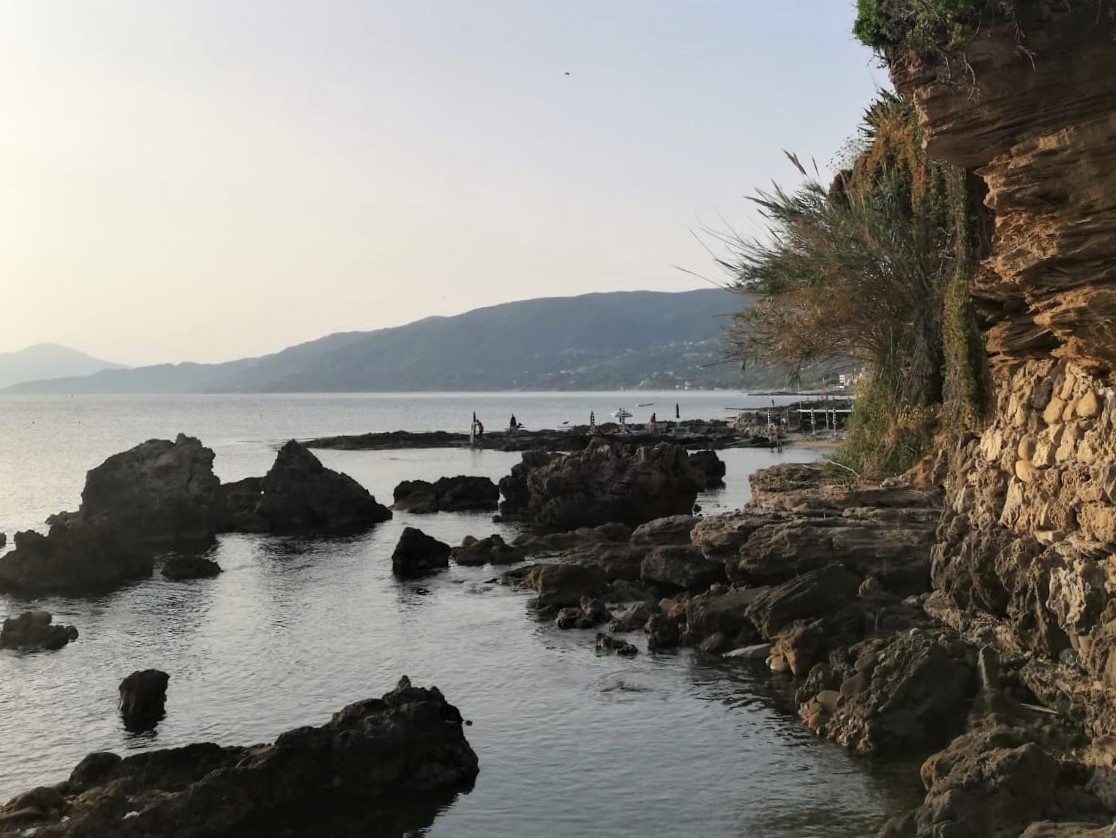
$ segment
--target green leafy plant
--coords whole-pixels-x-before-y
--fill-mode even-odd
[[[1015,0],[858,0],[853,32],[860,41],[881,53],[897,47],[913,49],[921,53],[956,50],[969,41],[985,21],[994,18],[1014,20]]]

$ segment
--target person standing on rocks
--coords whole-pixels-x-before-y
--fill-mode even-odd
[[[509,432],[513,433],[520,427],[514,414],[512,414],[509,423]]]

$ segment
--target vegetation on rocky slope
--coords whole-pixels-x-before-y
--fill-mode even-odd
[[[903,98],[884,92],[865,114],[859,154],[828,188],[809,175],[799,190],[762,193],[755,199],[769,222],[767,235],[754,239],[732,234],[720,236],[730,253],[721,263],[731,273],[735,290],[755,296],[757,304],[737,317],[730,331],[731,347],[741,358],[798,365],[840,353],[864,362],[870,372],[861,385],[843,457],[856,472],[899,471],[921,458],[942,419],[957,419],[979,413],[981,394],[979,376],[981,348],[969,308],[968,282],[974,257],[968,181],[963,170],[926,157],[914,108]]]

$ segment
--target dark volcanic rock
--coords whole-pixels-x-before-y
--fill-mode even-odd
[[[496,533],[480,540],[469,536],[465,538],[460,546],[453,548],[449,558],[461,566],[477,566],[487,564],[501,565],[512,564],[522,560],[526,554],[523,550],[505,543],[502,537]]]
[[[214,527],[219,532],[266,532],[268,527],[267,523],[257,510],[263,491],[264,477],[249,477],[241,480],[223,484],[219,487],[217,501],[214,514]]]
[[[686,590],[705,590],[715,583],[725,581],[725,568],[721,563],[706,561],[700,549],[692,546],[665,546],[652,549],[641,562],[641,577],[644,581]]]
[[[175,441],[151,440],[107,459],[104,463],[88,472],[79,512],[51,516],[48,536],[31,531],[15,533],[15,550],[0,558],[0,590],[30,594],[95,592],[151,575],[154,553],[179,544],[211,541],[219,482],[212,472],[213,452],[195,439],[180,434]]]
[[[222,569],[217,562],[200,556],[192,555],[175,555],[167,558],[160,570],[165,578],[175,581],[215,577],[221,573]]]
[[[106,590],[123,583],[150,576],[153,568],[153,555],[130,538],[130,534],[105,515],[92,518],[73,516],[52,525],[48,537],[34,531],[16,532],[14,540],[16,549],[0,558],[0,590],[26,594],[65,593],[84,594]]]
[[[281,836],[304,838],[326,834],[343,838],[372,835],[401,836],[429,824],[438,808],[448,803],[455,792],[470,790],[478,771],[477,757],[464,737],[462,715],[435,689],[415,688],[405,677],[395,691],[347,706],[321,727],[302,727],[280,735],[273,744],[248,747],[220,747],[211,743],[135,754],[123,759],[111,754],[91,754],[77,766],[68,781],[15,798],[0,809],[0,837],[11,838],[34,828],[37,838],[215,838]]]
[[[212,472],[213,451],[203,446],[198,439],[179,434],[173,443],[168,440],[149,440],[127,451],[110,456],[103,464],[89,471],[83,491],[80,513],[83,518],[108,517],[120,528],[132,534],[133,540],[158,547],[184,541],[209,541],[213,534],[211,519],[220,481]]]
[[[120,710],[125,726],[129,731],[140,732],[153,729],[165,715],[165,702],[169,675],[159,670],[150,669],[132,672],[119,684],[120,702]]]
[[[477,511],[496,510],[499,499],[499,489],[489,478],[480,476],[442,477],[433,483],[421,480],[401,482],[393,492],[394,508],[415,513],[431,513],[441,511]]]
[[[281,448],[272,467],[262,481],[261,492],[255,511],[266,522],[267,530],[274,533],[338,533],[358,531],[391,518],[391,511],[377,502],[373,496],[350,476],[326,468],[305,446],[291,439]]]
[[[706,449],[693,452],[689,455],[691,464],[704,475],[706,488],[712,488],[724,485],[723,479],[726,473],[726,465],[712,449]]]
[[[52,614],[43,610],[32,610],[5,619],[0,634],[0,648],[27,650],[56,650],[79,637],[76,627],[52,624]]]
[[[703,477],[690,464],[685,449],[667,442],[649,447],[634,447],[595,439],[584,451],[566,455],[541,455],[528,451],[523,460],[499,485],[506,499],[500,510],[505,517],[516,516],[554,529],[569,529],[617,521],[632,527],[659,517],[690,512],[698,491],[704,486]]]
[[[450,546],[412,527],[405,527],[392,555],[392,567],[394,575],[402,577],[413,577],[422,576],[448,567],[451,550]]]

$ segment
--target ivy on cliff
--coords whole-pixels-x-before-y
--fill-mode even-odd
[[[969,306],[968,283],[974,260],[970,239],[968,184],[964,171],[926,156],[914,108],[902,97],[883,92],[865,114],[858,155],[827,189],[791,156],[806,180],[795,192],[777,188],[754,199],[769,222],[766,234],[752,239],[732,233],[717,236],[729,252],[719,263],[732,274],[731,287],[756,297],[756,305],[736,317],[728,331],[729,348],[741,361],[789,363],[792,368],[824,358],[849,357],[866,364],[868,374],[859,389],[843,457],[858,472],[897,472],[923,456],[942,420],[964,419],[980,412],[979,358],[983,355]]]

